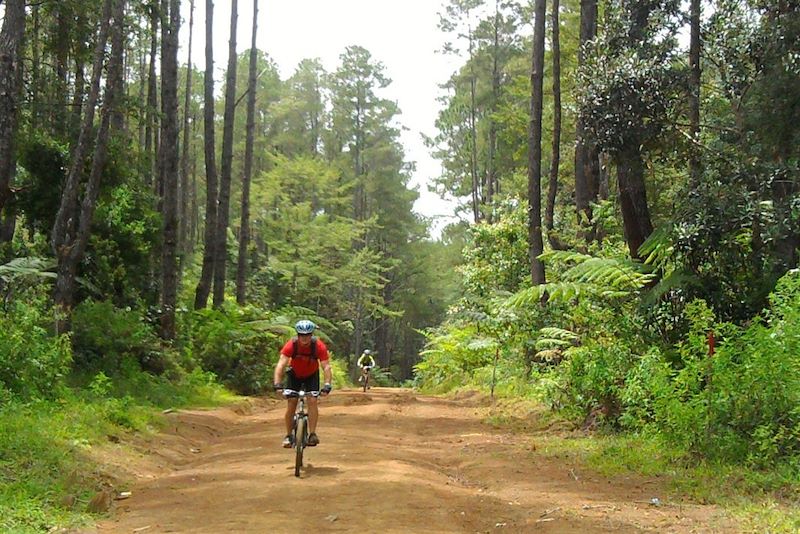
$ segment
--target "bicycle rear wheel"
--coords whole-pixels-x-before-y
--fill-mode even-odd
[[[303,454],[306,438],[306,418],[300,417],[297,422],[295,437],[295,447],[296,451],[295,466],[295,476],[300,477],[300,469],[303,464]]]

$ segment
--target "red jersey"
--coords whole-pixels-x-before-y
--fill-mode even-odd
[[[316,340],[317,345],[316,350],[316,358],[312,358],[312,348],[311,344],[305,347],[297,341],[297,355],[293,357],[294,349],[294,343],[291,338],[283,347],[280,352],[283,355],[290,358],[290,365],[293,370],[296,377],[301,379],[312,375],[318,371],[319,367],[319,361],[324,361],[329,359],[328,350],[324,343],[319,339]]]

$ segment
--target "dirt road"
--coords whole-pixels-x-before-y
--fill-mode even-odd
[[[131,489],[132,497],[116,502],[111,518],[99,526],[100,533],[150,533],[173,532],[216,533],[360,532],[364,533],[607,532],[666,532],[687,533],[736,532],[716,507],[672,503],[655,480],[606,480],[574,465],[541,455],[536,449],[537,435],[514,436],[481,423],[483,410],[472,400],[450,401],[401,390],[376,388],[366,392],[338,391],[322,401],[318,448],[307,448],[307,466],[300,479],[294,476],[292,451],[281,448],[283,401],[256,402],[250,409],[177,412],[169,415],[170,428],[149,443],[140,463],[132,462],[126,467],[140,479]],[[661,507],[648,503],[655,495],[661,497]]]

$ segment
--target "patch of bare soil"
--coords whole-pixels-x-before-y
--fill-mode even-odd
[[[392,533],[582,532],[654,532],[695,533],[734,532],[738,531],[717,507],[671,502],[657,480],[625,478],[611,481],[557,460],[536,452],[536,435],[517,437],[483,424],[474,399],[450,400],[419,395],[407,390],[374,388],[367,391],[337,391],[321,401],[318,447],[306,449],[306,467],[299,479],[294,476],[293,451],[282,448],[284,403],[277,400],[255,401],[248,410],[179,411],[170,415],[167,431],[149,442],[138,457],[130,458],[128,472],[138,473],[129,498],[115,502],[111,518],[97,526],[100,533],[190,532],[195,533],[283,533],[305,531]],[[662,497],[657,506],[649,502],[655,496]]]

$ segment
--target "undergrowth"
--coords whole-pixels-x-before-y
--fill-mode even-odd
[[[95,519],[85,511],[88,501],[110,478],[93,459],[93,453],[110,441],[133,431],[147,433],[158,428],[162,409],[189,406],[214,406],[232,402],[236,398],[216,385],[210,375],[196,371],[175,382],[141,373],[113,381],[102,373],[95,376],[84,390],[68,389],[61,399],[29,401],[9,400],[0,407],[0,532],[29,533],[50,531],[55,528],[75,528],[89,524]]]

